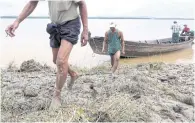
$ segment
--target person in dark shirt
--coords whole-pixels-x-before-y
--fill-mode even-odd
[[[187,36],[189,34],[190,30],[190,28],[188,28],[188,27],[185,23],[184,28],[181,33],[182,36]]]

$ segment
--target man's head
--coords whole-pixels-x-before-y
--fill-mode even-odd
[[[172,22],[175,24],[177,24],[177,21]]]
[[[110,28],[113,32],[116,28],[116,24],[113,22],[111,22],[110,24]]]
[[[184,27],[187,28],[187,26],[188,25],[184,24]]]

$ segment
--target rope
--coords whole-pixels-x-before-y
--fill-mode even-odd
[[[99,52],[100,52],[98,49],[98,48],[94,40],[94,38],[92,38],[92,40],[96,48],[95,50]],[[95,54],[93,50],[92,57],[95,57]]]
[[[94,40],[94,38],[92,38],[94,45],[95,43],[96,51],[100,52],[98,49],[98,48]]]

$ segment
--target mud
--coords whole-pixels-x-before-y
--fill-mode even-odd
[[[80,122],[94,121],[102,122],[170,122],[194,122],[194,71],[195,73],[194,64],[174,64],[154,63],[150,63],[134,65],[121,65],[117,71],[117,78],[111,79],[109,76],[110,65],[102,65],[91,69],[85,70],[76,68],[80,75],[70,91],[65,84],[62,93],[62,107],[57,111],[48,111],[49,105],[50,105],[55,83],[56,73],[55,69],[53,69],[46,65],[42,65],[34,60],[30,60],[24,62],[19,69],[9,66],[9,69],[1,69],[1,121],[5,122]],[[66,81],[70,81],[69,75]]]

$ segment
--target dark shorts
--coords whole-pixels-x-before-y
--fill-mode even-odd
[[[121,49],[122,48],[115,46],[116,47],[112,47],[108,46],[108,52],[110,56],[112,56],[116,54],[116,52],[120,51]]]
[[[115,55],[114,53],[109,53],[109,54],[111,57]]]
[[[109,52],[110,57],[111,56],[113,56],[119,51],[121,50],[118,50],[114,52]]]
[[[73,20],[67,21],[60,24],[56,24],[52,23],[47,24],[47,28],[46,29],[47,33],[51,34],[50,35],[49,40],[50,38],[50,46],[53,48],[59,48],[61,44],[61,40],[66,40],[73,44],[74,46],[78,41],[78,37],[80,33],[81,24],[80,19],[79,17]]]

